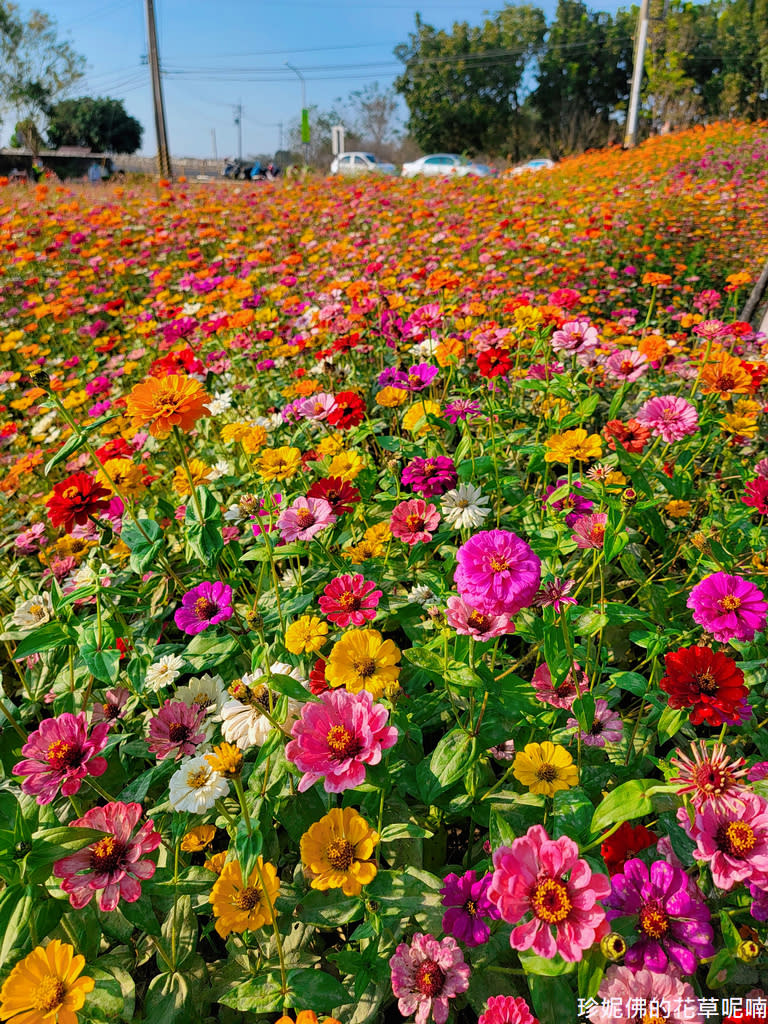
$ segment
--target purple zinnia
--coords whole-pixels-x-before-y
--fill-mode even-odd
[[[612,893],[605,901],[608,921],[628,915],[637,915],[638,940],[628,948],[625,958],[626,965],[634,969],[643,968],[660,973],[665,971],[670,961],[687,974],[694,973],[698,961],[714,955],[713,932],[709,910],[703,898],[692,894],[689,890],[693,883],[682,869],[664,861],[654,861],[649,868],[638,858],[626,862],[622,873],[612,876]]]
[[[477,415],[480,411],[480,403],[474,400],[461,398],[451,401],[445,408],[443,414],[443,418],[454,424],[459,420],[466,421],[469,417]]]
[[[739,576],[718,572],[708,576],[693,588],[687,602],[687,607],[693,610],[694,621],[700,625],[720,643],[727,643],[733,640],[752,641],[756,633],[765,629],[768,607],[763,594],[754,584]]]
[[[453,577],[460,595],[473,609],[489,615],[514,614],[533,603],[540,584],[541,574],[541,563],[534,551],[513,532],[502,530],[478,532],[459,548],[457,555],[457,569]]]
[[[197,746],[205,740],[205,729],[204,722],[207,708],[196,705],[189,706],[182,700],[173,701],[168,699],[150,720],[149,729],[149,750],[156,755],[158,762],[171,755],[177,761],[184,756],[194,756]]]
[[[550,495],[567,483],[567,478],[563,477],[557,480],[556,485],[548,485],[543,503],[543,505],[557,511],[566,510],[565,522],[569,527],[573,526],[580,514],[587,513],[593,508],[594,502],[582,496],[578,491],[582,486],[581,481],[573,481],[573,487],[577,488],[558,500],[550,501]]]
[[[402,478],[402,484],[425,497],[430,497],[442,494],[454,487],[459,479],[452,459],[446,456],[439,456],[426,458],[416,457],[403,469]]]
[[[595,702],[593,722],[588,730],[580,732],[581,742],[588,746],[604,747],[607,742],[615,743],[621,741],[623,734],[622,719],[618,714],[610,709],[605,699],[598,698]],[[574,718],[569,718],[566,724],[568,728],[578,728],[578,721]]]
[[[438,368],[426,363],[421,363],[413,366],[407,371],[397,371],[395,377],[392,382],[392,386],[411,392],[417,392],[423,390],[429,386],[438,373]]]
[[[444,887],[440,890],[442,897],[442,905],[449,908],[443,916],[442,925],[443,931],[469,946],[474,947],[485,943],[490,935],[490,928],[485,918],[497,920],[501,917],[498,909],[488,898],[487,892],[493,875],[489,871],[479,879],[475,870],[469,870],[461,876],[451,872],[444,879]]]
[[[232,587],[217,581],[201,583],[185,594],[182,599],[182,607],[177,610],[174,617],[177,627],[187,634],[194,635],[203,631],[211,625],[215,625],[232,617]]]

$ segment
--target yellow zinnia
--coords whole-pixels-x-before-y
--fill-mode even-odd
[[[560,790],[566,790],[578,782],[578,770],[570,753],[562,745],[555,745],[548,740],[541,744],[533,742],[525,746],[524,750],[515,756],[513,774],[520,783],[529,788],[532,793],[550,796]]]
[[[347,631],[333,647],[326,666],[326,680],[332,688],[343,686],[350,692],[357,693],[364,689],[371,693],[375,700],[385,693],[389,695],[396,689],[400,670],[400,652],[393,641],[384,639],[376,629],[352,629]]]
[[[314,653],[320,650],[327,641],[328,625],[317,616],[304,615],[287,627],[285,634],[285,645],[288,651],[294,654],[301,654],[305,652]]]
[[[298,448],[286,446],[278,448],[265,449],[256,461],[258,472],[264,480],[285,480],[295,475],[301,467],[301,453]]]
[[[306,870],[312,874],[311,887],[318,890],[341,889],[345,896],[354,896],[360,894],[362,886],[369,884],[376,877],[377,867],[370,859],[380,837],[353,807],[335,808],[311,826],[301,839],[300,846],[302,861]]]
[[[545,455],[545,463],[558,462],[567,463],[574,459],[581,461],[593,458],[599,458],[602,454],[602,444],[600,436],[596,434],[588,435],[586,430],[580,428],[572,430],[568,430],[560,434],[554,435],[546,441],[547,451]]]
[[[354,480],[365,467],[365,461],[356,451],[342,451],[333,457],[328,467],[327,473],[329,477],[338,477],[343,480],[350,481]]]
[[[443,413],[440,404],[432,400],[427,399],[423,401],[420,400],[412,404],[404,414],[402,424],[404,429],[413,432],[415,431],[415,436],[419,436],[430,431],[434,427],[426,419],[429,414],[438,417]],[[420,421],[424,421],[418,431],[416,428]]]
[[[221,937],[226,938],[232,931],[240,934],[247,930],[254,930],[272,922],[274,904],[279,892],[280,883],[274,866],[259,856],[257,863],[246,883],[243,882],[241,867],[239,861],[230,861],[226,863],[213,887],[209,898],[216,918],[215,929]]]
[[[189,470],[194,487],[200,486],[206,483],[211,470],[209,466],[201,460],[194,458],[189,460]],[[177,494],[184,496],[191,494],[191,488],[184,466],[176,466],[174,472],[173,487]]]
[[[215,826],[208,824],[198,826],[188,831],[182,839],[180,848],[186,852],[199,852],[203,850],[212,843],[216,835],[217,830]]]
[[[86,963],[83,955],[74,955],[74,947],[54,938],[46,947],[38,946],[14,967],[0,991],[0,1019],[27,1024],[77,1024],[76,1012],[83,1007],[86,995],[94,988],[94,979],[86,976],[79,977]]]
[[[389,408],[398,407],[403,404],[408,400],[408,392],[402,389],[393,387],[385,387],[375,394],[375,400],[378,405],[382,407]]]

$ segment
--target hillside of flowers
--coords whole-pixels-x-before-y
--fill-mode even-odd
[[[398,1024],[595,1024],[759,1021],[768,1019],[768,445],[768,339],[739,315],[767,256],[768,152],[766,125],[722,124],[567,160],[550,172],[483,180],[298,180],[265,184],[18,185],[0,180],[0,1020],[20,1024]]]

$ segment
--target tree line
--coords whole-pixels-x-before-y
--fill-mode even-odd
[[[479,24],[455,23],[450,31],[436,29],[417,16],[414,32],[394,52],[404,67],[393,86],[408,106],[408,131],[423,149],[506,155],[515,162],[545,150],[554,158],[611,142],[621,138],[628,102],[638,8],[620,9],[614,14],[591,10],[580,0],[558,0],[555,16],[549,24],[542,10],[530,4],[508,5]],[[649,32],[643,79],[641,128],[645,133],[675,129],[718,118],[762,119],[768,116],[768,0],[710,0],[699,4],[682,0],[651,0]]]

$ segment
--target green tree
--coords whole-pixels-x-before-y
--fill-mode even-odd
[[[15,111],[19,123],[35,123],[36,133],[29,132],[31,137],[41,137],[40,128],[53,102],[84,75],[85,59],[74,51],[69,43],[58,38],[55,21],[42,11],[34,10],[23,20],[17,5],[6,0],[0,0],[0,108]]]
[[[377,81],[351,94],[348,101],[353,129],[360,138],[376,147],[380,147],[384,143],[392,140],[396,133],[398,103],[396,94],[393,89],[381,90]]]
[[[543,136],[554,158],[604,144],[617,132],[619,120],[617,114],[626,106],[631,72],[634,14],[619,10],[615,18],[606,13],[590,11],[582,0],[559,0],[555,18],[549,27],[538,69],[538,84],[530,103],[540,119]]]
[[[716,27],[716,44],[722,60],[719,92],[717,98],[716,113],[721,116],[760,119],[768,117],[768,0],[729,0],[721,4]]]
[[[396,47],[395,54],[405,68],[395,82],[395,88],[404,98],[409,110],[408,130],[424,150],[447,150],[472,153],[499,151],[512,136],[515,119],[519,117],[526,77],[545,32],[544,14],[536,8],[527,6],[519,9],[519,16],[511,7],[475,28],[466,22],[454,24],[451,32],[439,31],[416,16],[416,28],[408,43]]]
[[[132,153],[141,147],[143,128],[139,121],[127,113],[121,99],[80,97],[61,101],[50,108],[47,132],[49,144],[54,148],[61,146],[86,146],[97,152]]]

